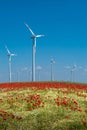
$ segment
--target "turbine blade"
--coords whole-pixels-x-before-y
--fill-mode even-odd
[[[68,66],[65,66],[65,69],[70,69],[72,67]]]
[[[18,56],[15,54],[11,54],[11,56]]]
[[[29,24],[24,23],[25,25],[31,33],[34,37],[36,35],[34,33],[28,25]]]
[[[74,66],[73,65],[72,69],[75,70],[77,69],[77,65],[75,63]]]
[[[55,62],[53,58],[52,58],[50,62],[51,62],[51,65],[53,63],[54,65]]]
[[[7,47],[6,45],[5,47],[6,49],[8,54],[11,54],[8,48]]]
[[[11,62],[11,54],[9,57],[9,61]]]
[[[43,35],[36,35],[36,38],[45,36]]]

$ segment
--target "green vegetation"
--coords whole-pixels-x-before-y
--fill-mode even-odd
[[[17,90],[13,90],[1,89],[0,92],[0,130],[87,130],[87,90],[83,90],[66,88],[57,88],[59,89],[54,88],[46,89],[48,88],[43,89],[33,88],[21,88]]]

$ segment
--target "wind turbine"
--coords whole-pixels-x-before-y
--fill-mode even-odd
[[[8,58],[9,64],[9,82],[11,82],[11,75],[12,77],[11,70],[11,60],[12,56],[16,56],[16,54],[11,53],[7,47],[6,45],[5,47],[7,51]]]
[[[77,65],[75,64],[72,66],[66,66],[65,68],[70,70],[71,77],[70,80],[72,83],[74,81],[73,77],[74,78],[73,72],[77,69]]]
[[[53,64],[55,64],[55,62],[53,58],[52,58],[50,62],[51,66],[51,81],[55,80],[54,79],[53,72]]]
[[[36,45],[36,38],[38,38],[43,36],[45,35],[35,35],[34,33],[28,25],[29,24],[24,23],[25,25],[31,33],[33,35],[31,37],[33,41],[32,48],[32,81],[35,81],[35,59]]]
[[[37,66],[36,68],[38,72],[38,81],[40,81],[40,72],[42,69],[42,67],[41,66]]]

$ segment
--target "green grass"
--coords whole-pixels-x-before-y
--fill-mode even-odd
[[[43,90],[39,89],[32,88],[34,89],[27,88],[17,90],[7,91],[1,90],[0,93],[0,130],[87,130],[87,91],[85,90],[74,90],[65,88],[55,89],[47,89]],[[58,107],[58,103],[59,101],[60,105]],[[32,105],[34,104],[35,106]]]

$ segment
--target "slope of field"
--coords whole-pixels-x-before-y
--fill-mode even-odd
[[[33,83],[13,83],[9,84],[9,83],[4,84],[0,84],[0,130],[87,130],[87,87],[86,85],[78,84],[72,84],[53,82],[54,83],[48,82],[35,82]]]

